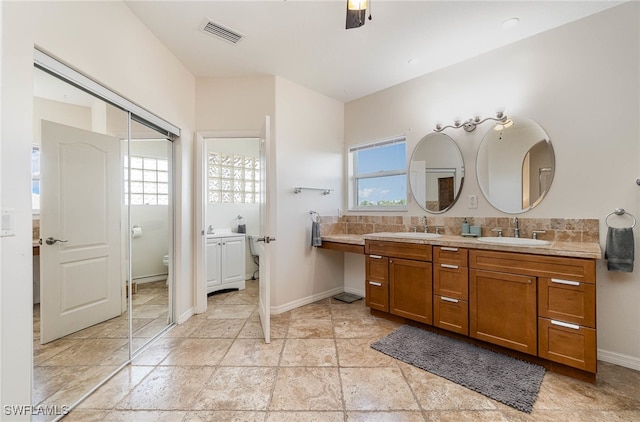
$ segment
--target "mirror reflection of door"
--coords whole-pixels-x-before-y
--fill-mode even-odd
[[[435,212],[447,210],[455,201],[456,168],[425,168],[426,200],[425,204],[427,209]]]
[[[438,196],[439,210],[444,210],[448,208],[453,202],[454,198],[454,177],[442,177],[438,179]]]

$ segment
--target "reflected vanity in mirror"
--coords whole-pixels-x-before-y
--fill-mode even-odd
[[[417,203],[426,211],[432,213],[443,213],[454,205],[459,196],[464,180],[464,164],[461,153],[456,143],[448,135],[441,133],[430,133],[419,141],[411,157],[409,178],[411,191]]]
[[[477,176],[479,185],[484,196],[495,208],[506,213],[516,214],[530,210],[540,203],[550,188],[555,170],[555,158],[553,148],[548,136],[542,127],[532,120],[520,117],[512,117],[506,121],[491,127],[484,136],[478,151],[477,160]]]

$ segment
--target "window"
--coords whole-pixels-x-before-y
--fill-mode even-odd
[[[239,155],[210,152],[208,156],[208,203],[258,203],[259,199],[259,189],[260,163],[259,158]]]
[[[404,137],[382,140],[371,144],[356,146],[349,148],[350,173],[352,184],[350,191],[350,204],[352,210],[391,210],[406,209],[407,197],[406,161],[406,141]]]
[[[124,180],[125,204],[128,204],[129,193],[128,189],[129,187],[128,178],[130,165],[131,185],[131,205],[168,205],[169,197],[168,159],[134,156],[124,156]]]
[[[32,210],[33,214],[39,214],[40,210],[40,149],[39,145],[34,145],[32,148],[31,163],[32,185]]]

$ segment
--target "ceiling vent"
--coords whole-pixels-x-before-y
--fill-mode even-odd
[[[223,26],[210,20],[205,20],[201,26],[200,25],[200,30],[204,32],[217,38],[233,44],[237,44],[244,36],[244,35],[240,33]]]

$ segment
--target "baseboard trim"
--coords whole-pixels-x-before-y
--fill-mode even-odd
[[[345,290],[342,286],[337,288],[331,289],[324,292],[305,297],[279,306],[272,306],[270,309],[271,314],[277,315],[302,306],[313,303],[317,301],[331,297],[344,292]]]
[[[194,315],[195,315],[195,309],[196,308],[192,307],[190,308],[178,317],[177,324],[181,324],[185,322],[191,317]]]
[[[356,289],[347,287],[343,290],[347,293],[355,294],[364,298],[366,294],[365,291],[365,290]]]
[[[599,349],[598,352],[598,359],[605,362],[614,364],[628,368],[640,371],[640,358],[636,357]]]

